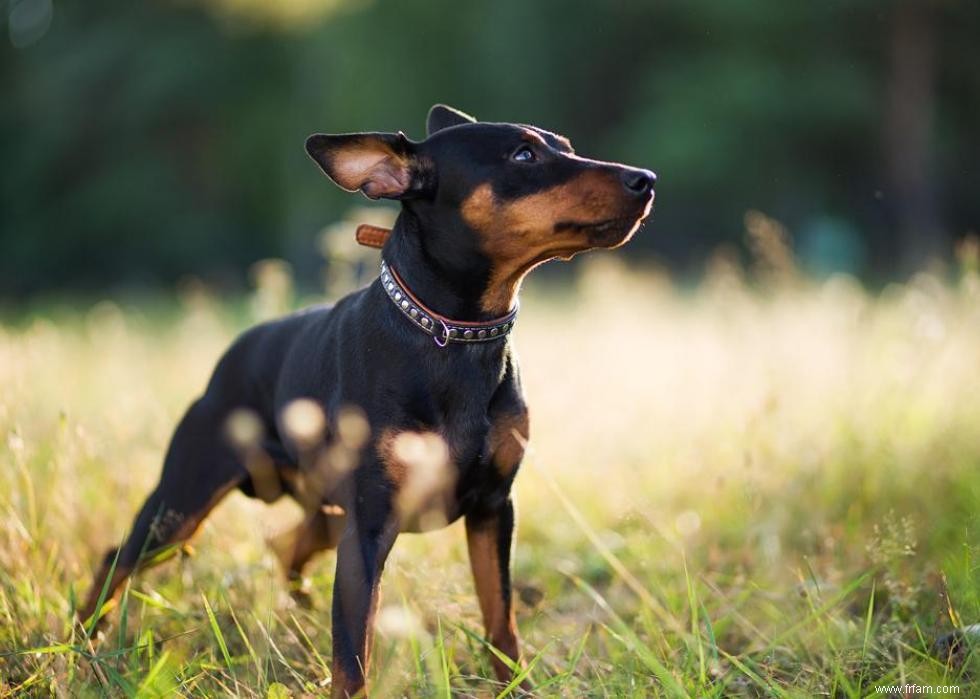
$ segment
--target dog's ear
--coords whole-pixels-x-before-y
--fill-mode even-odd
[[[311,135],[306,141],[306,151],[330,179],[347,191],[361,191],[371,199],[384,198],[397,199],[406,198],[418,193],[422,186],[414,145],[402,132],[394,133],[367,133],[334,135],[318,134]]]
[[[476,119],[465,113],[443,104],[436,104],[430,109],[427,119],[427,133],[429,136],[443,129],[458,125],[476,122]]]

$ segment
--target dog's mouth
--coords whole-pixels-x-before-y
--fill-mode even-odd
[[[600,234],[605,234],[617,231],[628,231],[644,221],[652,211],[655,195],[654,191],[650,190],[648,196],[641,202],[631,202],[625,206],[614,216],[594,221],[587,222],[571,220],[559,222],[556,226],[556,230],[575,230]]]
[[[631,225],[638,222],[637,216],[621,217],[613,218],[592,222],[568,221],[561,221],[555,225],[555,231],[561,231],[578,232],[602,235],[612,232],[621,231]]]
[[[592,224],[588,224],[583,227],[586,230],[598,234],[604,234],[621,229],[627,224],[630,219],[625,219],[620,218],[616,219],[611,219]]]
[[[582,234],[589,248],[598,247],[604,247],[613,248],[625,244],[636,232],[640,228],[650,212],[653,198],[648,201],[642,211],[625,216],[619,216],[592,222],[581,222],[573,221],[561,222],[555,226],[556,231],[568,231]]]

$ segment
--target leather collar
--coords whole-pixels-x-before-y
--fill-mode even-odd
[[[450,319],[430,309],[411,292],[395,270],[382,259],[380,280],[383,288],[391,301],[414,325],[431,336],[438,347],[442,348],[451,343],[477,343],[494,341],[506,337],[513,328],[519,308],[518,304],[505,316],[482,322],[471,322]]]

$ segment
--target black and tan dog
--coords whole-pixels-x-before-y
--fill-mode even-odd
[[[342,189],[401,201],[402,209],[390,236],[374,230],[383,249],[382,273],[373,283],[330,307],[313,309],[253,328],[239,338],[220,361],[203,396],[190,407],[173,436],[158,485],[146,500],[124,545],[107,555],[80,617],[89,620],[132,572],[190,536],[222,497],[234,488],[270,500],[286,492],[305,505],[308,517],[296,532],[285,564],[294,579],[317,550],[338,548],[333,600],[333,695],[343,697],[364,691],[381,570],[398,534],[464,519],[471,564],[489,642],[519,662],[509,574],[514,515],[510,493],[528,435],[528,416],[510,338],[522,279],[537,264],[596,248],[615,248],[629,239],[652,208],[654,173],[578,156],[565,138],[532,126],[480,122],[440,104],[428,116],[428,139],[415,143],[400,134],[313,135],[305,143],[309,155]],[[506,679],[512,670],[494,657],[497,674]],[[418,482],[427,484],[411,499],[403,495]],[[229,440],[229,415],[240,423]],[[290,410],[299,416],[299,426],[290,423]]]

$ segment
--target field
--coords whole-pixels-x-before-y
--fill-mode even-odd
[[[760,250],[761,267],[746,271],[720,258],[698,288],[681,290],[656,272],[628,271],[611,254],[581,266],[574,289],[531,284],[516,337],[532,414],[531,448],[517,482],[517,618],[537,695],[568,697],[868,696],[885,684],[947,685],[961,696],[980,695],[978,655],[962,646],[949,664],[934,658],[935,639],[980,620],[980,288],[974,251],[965,253],[961,269],[942,278],[925,274],[871,293],[846,277],[808,282],[777,251]],[[312,569],[313,611],[294,606],[266,541],[295,521],[299,510],[285,501],[269,507],[234,493],[216,510],[186,555],[136,577],[100,638],[88,640],[70,618],[101,553],[120,538],[155,479],[171,428],[230,339],[268,306],[268,293],[255,304],[227,304],[192,288],[177,307],[98,304],[79,314],[52,308],[0,327],[0,696],[316,696],[329,693],[331,553]],[[494,696],[511,690],[491,681],[460,523],[433,534],[400,538],[386,572],[372,677],[377,696]]]

